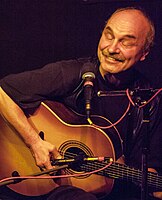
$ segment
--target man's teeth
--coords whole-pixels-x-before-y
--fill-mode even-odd
[[[108,56],[105,57],[109,60],[116,61],[120,61],[116,59]]]
[[[114,61],[123,62],[122,60],[118,59],[108,56],[107,57],[106,55],[107,59]]]
[[[110,60],[116,61],[117,60],[111,57],[106,57]]]

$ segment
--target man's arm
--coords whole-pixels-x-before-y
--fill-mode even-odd
[[[35,159],[36,163],[39,167],[42,167],[48,169],[52,168],[50,161],[50,154],[52,154],[54,158],[58,158],[59,154],[56,148],[53,144],[48,143],[48,142],[41,139],[39,135],[35,130],[29,123],[27,118],[21,108],[6,94],[4,90],[0,87],[0,114],[16,129],[22,138],[24,142],[28,147],[31,151],[32,154]]]

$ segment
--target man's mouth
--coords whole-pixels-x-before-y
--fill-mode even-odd
[[[110,61],[114,61],[115,63],[115,61],[119,62],[123,62],[126,60],[122,58],[119,58],[119,55],[117,58],[117,55],[112,55],[108,54],[103,51],[102,53],[106,58],[106,59]]]
[[[122,59],[110,56],[104,55],[105,56],[107,60],[117,62],[115,61],[120,62],[124,62],[124,59]]]

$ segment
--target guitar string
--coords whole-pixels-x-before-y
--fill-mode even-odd
[[[132,178],[130,179],[135,178],[130,176],[135,175],[137,176],[138,174],[138,178],[139,178],[143,177],[140,175],[142,175],[142,171],[140,171],[140,170],[128,167],[128,166],[117,163],[114,163],[110,166],[108,170],[110,171],[109,169],[110,169],[114,169],[112,170],[117,169],[119,172],[118,176],[119,175],[121,174],[121,170],[124,170],[122,171],[123,175],[125,172],[125,175],[128,175]],[[156,173],[148,172],[148,180],[153,181],[157,180],[155,181],[157,181],[158,174]],[[159,182],[161,182],[162,181],[161,179],[162,177],[159,176]],[[101,164],[97,163],[95,163],[99,166]]]
[[[94,161],[92,161],[91,164],[92,165],[88,164],[90,165],[89,167],[93,166],[96,167],[98,163],[98,168],[101,163],[100,161],[97,163],[98,162],[94,163]],[[67,156],[71,156],[72,159],[73,157],[78,155],[71,153],[66,153],[66,156],[69,155]],[[126,167],[125,164],[124,167]],[[104,164],[106,164],[105,162]],[[70,157],[68,157],[68,158],[69,158]],[[118,169],[118,168],[117,167],[117,169]]]
[[[112,163],[106,164],[108,163],[95,162],[91,162],[93,163],[83,164],[82,168],[87,170],[89,168],[91,172],[81,174],[77,174],[61,176],[51,176],[50,178],[59,178],[73,177],[85,175],[89,175],[95,173],[103,174],[105,173],[101,171],[104,170],[108,173],[112,172],[111,177],[112,178],[118,178],[119,176],[119,174],[112,174],[114,173],[114,169],[118,169],[119,173],[121,170],[121,168],[124,169],[122,176],[125,172],[125,166],[127,169],[125,176],[127,177],[129,175],[130,176],[129,172],[131,172],[131,177],[132,175],[132,170],[135,177],[135,178],[132,177],[134,182],[135,182],[136,179],[137,182],[141,181],[142,177],[141,174],[142,174],[139,170],[133,169],[131,169],[127,166],[117,163],[115,164],[121,167],[119,172],[119,167],[117,167]],[[155,182],[154,182],[151,184],[155,186],[156,189],[158,185],[160,187],[162,187],[161,180],[160,181],[161,176],[159,179],[160,180],[158,183],[157,178],[157,174],[152,173],[152,174],[150,172],[148,177],[151,177],[151,175],[154,175],[153,177],[155,178]],[[37,177],[27,176],[25,178],[32,179],[30,178],[35,178]],[[16,177],[19,178],[23,178],[25,177]],[[50,177],[42,177],[44,178],[48,178]],[[150,182],[154,180],[150,179]],[[98,168],[96,171],[96,167]],[[13,179],[13,178],[14,177],[10,178]],[[131,179],[128,177],[129,179],[127,180]],[[1,183],[2,181],[2,180],[0,181]],[[102,169],[101,167],[102,164]],[[93,168],[93,172],[92,170]],[[98,173],[97,171],[98,169]],[[138,177],[137,175],[138,173]],[[14,178],[16,178],[15,176]],[[38,176],[37,178],[39,178]]]
[[[153,179],[151,179],[149,180],[148,178],[148,183],[150,184],[148,184],[151,188],[151,186],[157,189],[160,189],[158,188],[162,189],[162,186],[161,181],[157,181],[157,178],[154,183]],[[106,171],[105,169],[106,172],[109,171],[109,175],[112,171],[112,173],[110,177],[111,178],[116,178],[114,179],[119,178],[119,176],[115,174],[114,175],[114,170],[113,169],[111,170],[111,165]],[[136,175],[135,178],[131,178],[131,179],[135,184],[135,182],[140,183],[141,183],[142,177],[141,173],[139,177],[139,174],[137,179]],[[125,178],[123,179],[130,180],[130,178],[128,179],[129,178]],[[127,176],[128,176],[128,173],[124,174]],[[123,173],[122,177],[124,175]],[[99,175],[101,174],[100,172]],[[104,174],[103,172],[102,175]],[[87,167],[86,168],[87,170]]]
[[[122,175],[120,177],[125,175],[125,177],[128,177],[124,179],[130,179],[134,181],[141,182],[142,178],[142,172],[140,170],[128,167],[128,166],[117,163],[113,164],[105,171],[108,171],[112,173],[114,173],[114,170],[118,170],[120,172],[119,170],[123,170],[122,171]],[[162,177],[161,177],[156,173],[154,173],[148,172],[148,180],[151,185],[162,187]],[[94,164],[93,160],[91,163],[83,164],[84,168],[87,170],[88,166],[92,171],[92,168],[101,167],[101,164],[104,165],[107,163],[95,162]],[[74,158],[75,155],[76,157],[76,154],[70,153],[69,152],[65,154]],[[113,178],[116,178],[117,174],[112,174],[110,175],[115,177]],[[120,169],[119,168],[120,165]],[[129,178],[128,176],[129,174]],[[119,174],[118,175],[119,177]]]
[[[122,164],[119,170],[119,167],[114,166],[112,162],[112,165],[104,171],[111,173],[111,178],[117,178],[122,177],[128,180],[130,180],[130,179],[135,182],[136,181],[141,183],[142,177],[142,172],[139,170],[134,169],[130,169],[128,166],[124,166],[123,168]],[[148,181],[149,185],[151,185],[157,187],[162,188],[162,177],[158,176],[159,175],[155,173],[148,172]],[[95,167],[97,166],[92,164],[90,165],[89,163],[89,167],[91,170],[91,167]],[[119,172],[119,174],[115,173],[114,174],[114,170],[118,170]],[[82,167],[86,169],[87,169],[87,166]],[[123,171],[122,170],[122,175],[120,175],[121,173],[121,167]],[[127,170],[125,169],[126,167],[127,169]],[[125,176],[125,177],[123,176],[124,174]],[[129,178],[128,176],[129,174]],[[99,167],[99,164],[98,165]],[[104,172],[103,173],[104,175]]]
[[[136,170],[134,169],[132,174],[132,170],[130,171],[127,171],[125,175],[127,178],[128,174],[130,176],[132,177],[128,179],[128,177],[127,179],[129,180],[130,179],[137,182],[141,182],[141,174],[139,174],[138,175],[137,177],[137,171],[139,173],[138,170],[134,171]],[[151,181],[149,182],[152,186],[154,185],[155,187],[160,186],[158,187],[162,187],[161,184],[161,182],[159,181],[157,181],[157,175],[152,174],[148,176],[148,181]],[[108,169],[109,172],[114,173],[114,169],[118,169],[119,170],[118,168],[114,168],[112,164]],[[92,167],[96,168],[96,165],[91,164],[89,167],[92,171]],[[115,175],[111,174],[111,178],[118,178],[116,174]],[[87,164],[85,168],[87,171]],[[100,165],[97,166],[99,167],[101,167],[101,163]],[[133,174],[134,176],[133,178],[132,176]],[[123,176],[125,172],[125,171],[124,171]],[[129,173],[131,172],[131,175]],[[125,168],[123,169],[125,170]],[[160,181],[160,178],[159,179]]]

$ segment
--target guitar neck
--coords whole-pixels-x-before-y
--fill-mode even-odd
[[[141,170],[132,168],[126,165],[121,164],[113,162],[109,167],[102,171],[98,172],[99,175],[106,176],[110,178],[117,179],[119,179],[129,181],[137,184],[141,184],[142,182],[142,172]],[[159,176],[157,173],[149,172],[148,171],[147,180],[148,187],[154,190],[162,190],[162,176]],[[86,172],[88,168],[88,171],[98,169],[105,166],[107,164],[98,162],[98,163],[96,162],[95,164],[90,163],[83,166],[82,169],[86,170]]]

